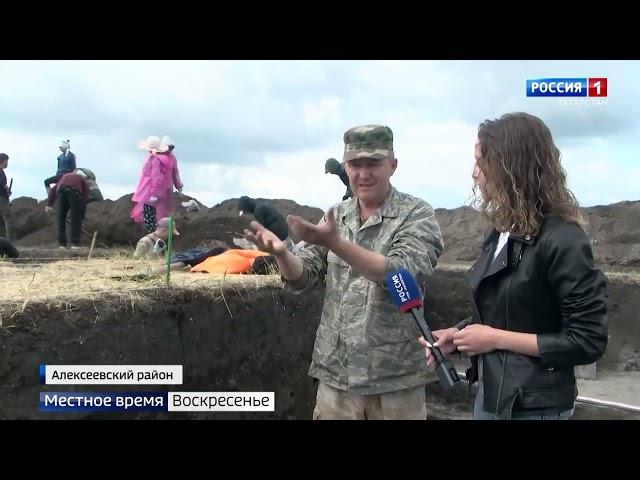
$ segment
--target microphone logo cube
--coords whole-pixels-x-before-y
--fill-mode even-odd
[[[405,303],[409,299],[408,294],[400,273],[399,273],[392,276],[393,285],[398,293],[401,303]]]
[[[387,276],[387,288],[389,289],[392,299],[401,312],[405,313],[414,308],[421,308],[422,302],[419,289],[414,279],[411,274],[407,269],[403,268]]]

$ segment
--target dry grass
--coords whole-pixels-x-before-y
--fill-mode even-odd
[[[168,287],[165,282],[165,270],[160,274],[156,273],[162,266],[161,261],[139,260],[131,259],[131,250],[113,251],[110,258],[80,259],[63,259],[49,263],[39,263],[37,259],[27,263],[16,263],[6,260],[0,260],[0,329],[9,324],[7,320],[25,311],[28,306],[40,305],[50,308],[66,310],[73,309],[79,302],[99,300],[101,304],[125,304],[133,308],[159,301],[169,301],[181,292],[202,292],[215,301],[226,301],[224,291],[235,291],[242,298],[245,291],[260,288],[282,286],[279,275],[216,275],[178,271],[171,271],[171,282]],[[640,285],[640,272],[610,272],[606,274],[611,280]],[[456,264],[439,264],[438,269],[460,271],[466,271],[471,264],[460,263]]]
[[[171,293],[180,290],[200,290],[206,289],[220,294],[223,299],[225,289],[240,290],[281,285],[280,277],[276,275],[217,275],[176,271],[171,271],[171,281],[168,287],[165,282],[165,273],[155,274],[162,265],[160,261],[132,260],[129,251],[107,258],[102,258],[90,260],[70,259],[44,263],[15,264],[8,261],[0,261],[0,315],[14,314],[24,310],[30,304],[42,304],[64,308],[73,302],[98,299],[111,302],[144,303],[148,300],[171,296]]]

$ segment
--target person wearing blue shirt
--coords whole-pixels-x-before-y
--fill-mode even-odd
[[[56,184],[61,179],[64,174],[72,172],[76,169],[76,159],[75,154],[70,151],[70,143],[68,139],[63,141],[59,144],[59,148],[62,153],[57,159],[57,170],[55,175],[44,180],[45,187],[47,192],[47,197],[49,197],[51,185]]]

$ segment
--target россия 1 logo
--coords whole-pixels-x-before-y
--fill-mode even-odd
[[[526,97],[607,97],[607,77],[590,77],[588,78],[557,78],[527,79],[526,84]]]

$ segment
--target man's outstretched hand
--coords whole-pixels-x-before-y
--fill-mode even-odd
[[[296,215],[288,215],[287,222],[291,230],[297,238],[301,239],[307,243],[322,246],[328,248],[335,244],[339,237],[337,230],[335,217],[333,208],[331,208],[324,217],[324,221],[316,225],[311,223]]]
[[[248,229],[244,230],[246,238],[257,246],[260,251],[269,253],[277,257],[287,252],[285,243],[281,240],[272,232],[256,221],[251,221]]]

